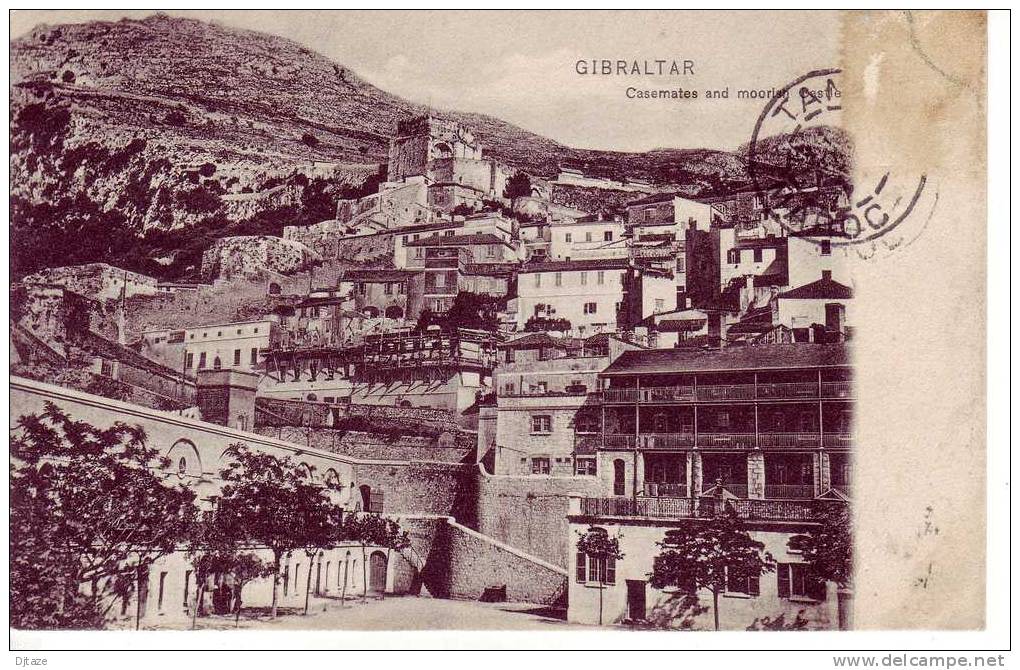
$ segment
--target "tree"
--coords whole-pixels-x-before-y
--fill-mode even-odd
[[[10,554],[11,626],[19,628],[102,628],[117,596],[127,598],[154,561],[174,551],[186,535],[197,513],[192,492],[180,483],[171,484],[167,474],[159,471],[169,467],[169,460],[147,445],[144,429],[118,422],[105,430],[74,419],[49,402],[42,413],[20,416],[10,437]]]
[[[515,208],[517,199],[521,197],[529,197],[531,194],[531,182],[528,174],[518,170],[507,182],[502,196],[511,200],[511,211]]]
[[[619,548],[619,535],[610,537],[605,529],[591,526],[583,534],[578,530],[579,539],[577,543],[578,556],[583,555],[588,558],[588,567],[594,567],[595,576],[599,587],[599,625],[602,625],[603,611],[603,591],[610,565],[615,570],[615,562],[623,559],[624,555]],[[589,581],[592,575],[587,575]]]
[[[334,533],[331,522],[335,519],[333,512],[334,507],[322,488],[313,483],[310,478],[310,472],[304,471],[306,477],[296,484],[294,502],[299,522],[294,531],[299,537],[309,561],[309,566],[306,583],[304,614],[308,613],[312,575],[316,557],[320,554],[322,548],[327,546],[333,541]]]
[[[551,331],[558,332],[569,332],[573,326],[567,318],[555,318],[532,316],[526,322],[524,328],[524,332],[547,332]]]
[[[351,539],[360,545],[362,551],[363,589],[363,600],[367,600],[367,547],[372,546],[385,546],[388,530],[387,519],[373,513],[366,513],[350,518],[350,528],[349,535]]]
[[[242,603],[243,587],[251,581],[272,575],[272,566],[251,553],[234,554],[234,559],[230,568],[230,572],[233,577],[234,601],[233,605],[235,614],[235,627],[238,626]]]
[[[329,503],[324,490],[305,481],[305,472],[289,458],[253,451],[243,444],[234,444],[227,452],[232,461],[219,472],[223,483],[217,514],[227,536],[234,540],[267,547],[274,554],[271,572],[273,580],[271,616],[276,617],[281,562],[284,555],[291,551],[319,544],[326,540],[320,535],[322,528],[315,519],[320,507],[328,509]],[[304,525],[311,520],[311,526]]]
[[[443,325],[450,330],[458,328],[464,328],[494,331],[498,328],[497,314],[504,303],[500,298],[461,290],[456,296],[443,321]]]
[[[728,583],[742,583],[753,589],[762,574],[774,570],[775,563],[771,555],[764,551],[764,544],[751,538],[733,507],[727,503],[724,511],[706,522],[692,522],[666,532],[664,541],[657,543],[661,550],[654,560],[650,580],[651,585],[658,589],[674,587],[695,595],[699,589],[709,589],[713,597],[714,627],[719,631],[719,595],[727,589]]]
[[[382,534],[382,541],[380,546],[386,547],[387,553],[387,566],[390,565],[392,551],[402,551],[410,546],[410,538],[408,532],[403,530],[400,525],[396,520],[387,518],[385,521],[385,528]]]
[[[835,582],[839,588],[837,593],[840,630],[850,628],[848,607],[844,602],[847,590],[852,588],[853,562],[853,528],[849,506],[840,502],[823,504],[820,510],[819,524],[807,533],[792,536],[787,543],[791,549],[802,552],[804,560],[811,568],[817,578]]]

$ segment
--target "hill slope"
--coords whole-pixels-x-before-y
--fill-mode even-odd
[[[196,250],[222,234],[277,234],[284,224],[313,222],[331,216],[334,199],[374,190],[373,175],[386,160],[388,142],[399,119],[425,111],[423,107],[378,89],[341,65],[278,36],[158,15],[144,19],[40,27],[11,43],[12,118],[11,137],[13,271],[17,276],[47,265],[103,259],[159,275],[178,276],[194,269]],[[709,191],[747,183],[740,154],[709,150],[664,149],[642,154],[573,149],[490,116],[457,112],[439,112],[468,126],[493,155],[532,174],[551,177],[565,161],[604,176],[651,178],[661,184],[690,185]]]

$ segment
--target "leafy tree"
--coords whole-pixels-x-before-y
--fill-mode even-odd
[[[367,547],[372,546],[385,546],[388,534],[388,520],[375,513],[366,513],[350,517],[349,524],[349,538],[360,545],[362,553],[363,587],[362,601],[367,600]]]
[[[657,543],[661,549],[654,560],[650,580],[651,585],[658,589],[674,587],[695,595],[699,589],[709,589],[713,597],[714,628],[719,631],[719,595],[727,589],[727,578],[733,579],[737,575],[755,581],[764,573],[774,570],[775,562],[762,543],[752,539],[732,506],[727,504],[725,511],[706,522],[689,523],[666,532],[664,541]]]
[[[223,483],[217,514],[227,536],[238,542],[246,542],[267,547],[273,554],[271,573],[273,580],[271,616],[276,617],[281,563],[284,555],[291,551],[311,546],[320,546],[329,539],[322,535],[323,527],[315,518],[329,507],[329,501],[322,489],[306,481],[304,471],[289,458],[253,451],[243,444],[235,444],[227,451],[232,461],[219,472]]]
[[[242,606],[242,599],[243,587],[248,583],[256,579],[272,576],[272,566],[253,554],[245,552],[245,553],[234,554],[229,570],[233,578],[235,622],[235,627],[238,626],[240,613]]]
[[[853,563],[853,532],[852,519],[849,506],[843,503],[833,502],[821,506],[819,524],[807,533],[792,536],[787,543],[791,549],[802,552],[803,558],[818,578],[834,582],[840,587],[837,591],[837,599],[842,600],[845,596],[844,590],[852,587]],[[846,608],[841,604],[838,609],[841,629],[849,628],[850,622],[845,619]]]
[[[524,328],[524,332],[546,332],[550,331],[561,332],[569,332],[573,326],[567,318],[553,318],[533,316],[526,321]]]
[[[382,541],[380,545],[386,548],[387,552],[387,565],[390,565],[391,556],[393,551],[401,552],[410,546],[410,538],[408,532],[403,530],[398,521],[388,518],[385,521],[385,530],[382,535]]]
[[[464,328],[494,331],[498,328],[497,316],[503,302],[500,298],[461,290],[456,296],[442,323],[448,329]]]
[[[174,551],[185,538],[195,518],[194,493],[181,484],[172,484],[160,469],[169,467],[168,459],[146,445],[146,435],[142,428],[117,422],[105,430],[72,418],[49,402],[41,414],[22,415],[11,432],[10,497],[10,552],[11,626],[19,628],[102,628],[117,595],[126,598],[154,561]]]
[[[511,209],[514,209],[518,198],[523,197],[527,197],[531,195],[531,182],[528,174],[518,170],[507,182],[502,196],[511,200]]]
[[[332,542],[335,534],[332,524],[335,518],[333,505],[322,488],[312,482],[307,471],[302,473],[307,475],[296,484],[294,501],[297,506],[296,512],[299,519],[298,526],[293,530],[302,540],[304,552],[309,559],[309,566],[306,583],[304,614],[308,613],[313,568],[316,556],[320,553],[322,548],[329,546]]]
[[[583,554],[589,558],[594,559],[595,571],[599,588],[599,625],[602,625],[603,609],[603,594],[608,564],[624,559],[624,555],[619,549],[619,535],[610,537],[605,529],[591,526],[584,533],[578,532],[577,552]],[[593,564],[590,560],[589,566]]]

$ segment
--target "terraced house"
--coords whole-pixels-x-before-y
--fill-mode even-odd
[[[730,506],[746,521],[752,537],[762,542],[777,562],[776,571],[754,580],[736,580],[728,586],[724,629],[744,628],[763,616],[800,615],[824,627],[834,627],[838,617],[834,584],[821,585],[787,543],[790,537],[817,524],[820,505],[847,505],[851,495],[853,434],[851,424],[854,394],[849,351],[845,344],[792,344],[719,349],[627,350],[600,374],[601,444],[596,446],[598,475],[605,495],[573,499],[569,518],[572,535],[594,524],[620,536],[626,559],[615,566],[603,595],[608,621],[643,620],[669,596],[647,585],[653,559],[667,530],[686,523],[701,523]],[[596,595],[585,558],[574,555],[578,571],[571,582],[569,602],[571,621],[596,622]]]

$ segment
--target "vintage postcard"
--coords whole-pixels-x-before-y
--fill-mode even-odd
[[[978,11],[25,11],[10,16],[10,627],[14,649],[61,649],[71,631],[94,631],[90,645],[117,647],[126,633],[177,630],[175,648],[201,645],[193,631],[218,631],[218,647],[261,631],[654,631],[678,648],[699,631],[982,630],[986,620],[986,14]]]

